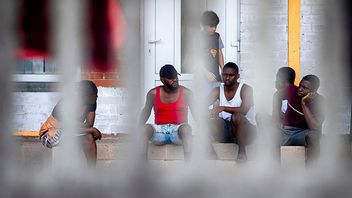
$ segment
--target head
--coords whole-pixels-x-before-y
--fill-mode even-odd
[[[178,81],[178,73],[174,67],[174,66],[170,64],[166,64],[161,68],[159,73],[161,82],[162,82],[164,86],[171,90],[177,90],[179,86]]]
[[[294,70],[292,68],[288,67],[280,67],[276,75],[276,79],[275,84],[276,89],[279,90],[283,89],[286,85],[290,84],[294,84],[295,76],[296,75]]]
[[[219,18],[215,12],[211,11],[205,11],[202,16],[201,21],[201,25],[211,34],[215,33],[217,26],[219,23]]]
[[[312,92],[316,92],[318,89],[320,85],[320,81],[318,77],[314,75],[308,75],[304,77],[303,77],[299,84],[298,91],[298,96],[303,97],[307,95],[308,93]]]
[[[236,64],[232,62],[229,62],[225,64],[222,72],[222,76],[224,84],[224,86],[229,87],[230,87],[236,84],[239,77],[240,77],[239,73],[239,69],[237,65]]]
[[[98,96],[97,95],[98,91],[96,86],[92,81],[88,80],[81,80],[79,84],[79,88],[83,97],[83,102],[84,100],[85,104],[95,104]]]

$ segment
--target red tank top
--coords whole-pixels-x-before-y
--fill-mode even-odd
[[[172,103],[166,104],[168,103],[163,103],[160,99],[160,87],[159,85],[156,89],[156,94],[154,102],[155,124],[176,124],[187,123],[188,121],[188,110],[185,104],[184,99],[184,87],[182,86],[179,87],[179,95],[176,101]]]

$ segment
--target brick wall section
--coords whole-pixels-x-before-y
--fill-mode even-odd
[[[325,29],[324,20],[326,16],[324,0],[301,0],[301,75],[302,77],[308,74],[313,73],[319,75],[321,71],[318,64],[319,50],[322,46],[321,37]],[[254,11],[258,9],[258,0],[241,0],[240,27],[241,53],[240,65],[243,78],[250,79],[253,71],[253,65],[255,58],[253,51],[255,48],[257,39],[252,31],[256,27],[259,20],[256,12]],[[288,45],[287,41],[288,37],[288,22],[288,0],[272,0],[269,8],[271,24],[269,24],[272,29],[273,37],[275,37],[273,50],[272,53],[274,64],[274,68],[276,69],[282,66],[287,66],[288,52]]]
[[[287,0],[272,0],[268,1],[254,0],[241,0],[240,9],[240,40],[241,44],[240,59],[240,70],[241,80],[253,87],[254,100],[256,111],[266,113],[271,113],[272,96],[275,91],[275,75],[278,68],[283,66],[287,66],[288,62],[288,9]]]
[[[327,52],[329,45],[324,36],[335,33],[327,28],[338,28],[330,22],[340,22],[331,18],[332,16],[333,9],[327,0],[301,0],[301,78],[309,74],[314,74],[321,78],[321,85],[319,91],[331,104],[325,108],[335,108],[328,110],[333,112],[334,117],[337,121],[337,123],[329,123],[330,120],[326,120],[325,125],[334,124],[336,125],[335,132],[349,133],[350,129],[350,122],[351,116],[350,105],[350,101],[345,99],[342,91],[332,90],[343,85],[339,80],[337,76],[342,75],[338,72],[339,68],[334,69],[334,67],[325,63]],[[331,84],[335,79],[336,81],[333,86]],[[333,95],[339,95],[336,97],[330,97]],[[330,0],[331,5],[335,3]],[[340,2],[336,2],[337,6]],[[329,50],[333,50],[332,46]],[[342,65],[337,66],[342,68]],[[336,110],[336,115],[335,112],[331,110]],[[332,58],[334,56],[332,52]]]
[[[50,114],[55,105],[59,100],[61,98],[59,93],[55,92],[16,92],[12,94],[14,99],[13,104],[13,119],[11,119],[13,123],[14,130],[31,130],[35,131],[39,129],[41,125],[47,118]]]
[[[39,130],[41,124],[45,121],[52,111],[52,110],[61,97],[59,93],[55,92],[16,92],[14,95],[14,100],[12,125],[15,131],[22,130]],[[118,133],[126,132],[128,121],[126,118],[127,109],[126,90],[122,88],[104,87],[98,86],[98,96],[97,105],[95,126],[105,134]]]
[[[240,39],[241,43],[240,62],[241,77],[247,82],[250,82],[254,77],[253,75],[256,69],[255,66],[256,55],[254,51],[256,49],[258,42],[262,39],[260,34],[256,34],[260,28],[262,16],[259,16],[256,10],[260,9],[258,0],[241,0],[240,27]],[[270,6],[266,7],[269,11],[268,24],[266,27],[272,36],[273,40],[273,45],[267,49],[270,53],[270,58],[274,61],[273,65],[272,72],[276,72],[277,68],[284,66],[287,66],[288,58],[287,52],[288,48],[287,39],[287,31],[288,25],[287,23],[288,17],[287,0],[272,0]],[[272,79],[275,75],[274,74],[267,77]]]
[[[121,133],[126,132],[129,123],[127,119],[128,107],[127,92],[124,88],[108,87],[104,87],[98,86],[98,98],[97,102],[98,104],[96,112],[96,119],[95,126],[105,134],[117,133]]]
[[[92,80],[97,84],[99,91],[96,126],[104,133],[124,132],[127,126],[126,114],[128,110],[126,99],[127,93],[124,88],[115,88],[121,85],[118,71],[109,72],[87,71],[82,71],[82,79],[88,79]],[[321,35],[324,30],[324,0],[301,0],[301,76],[313,73],[320,76],[319,66],[317,61],[322,42],[319,41]],[[14,124],[15,130],[37,130],[50,112],[55,104],[57,93],[15,93],[15,103]],[[253,79],[258,68],[255,68],[255,63],[256,55],[254,52],[258,39],[252,29],[258,25],[258,15],[256,11],[258,4],[261,0],[241,0],[240,27],[241,53],[240,51],[240,68],[241,78],[250,84]],[[272,0],[270,7],[270,29],[274,38],[273,47],[269,49],[273,60],[273,68],[267,68],[271,70],[271,75],[265,76],[264,80],[271,89],[274,93],[274,85],[275,73],[279,67],[287,66],[288,52],[287,34],[288,22],[288,0]],[[342,113],[343,131],[348,132],[350,119],[351,116],[348,104],[341,108]],[[324,79],[322,79],[322,86],[321,90],[324,95]],[[273,93],[265,93],[269,96]],[[258,93],[257,89],[254,93]]]
[[[82,79],[92,80],[97,86],[108,87],[115,87],[120,85],[120,81],[119,72],[117,71],[108,72],[94,71],[83,71],[81,77],[82,75]]]
[[[310,74],[314,74],[319,76],[323,76],[321,72],[323,71],[319,65],[318,61],[321,60],[320,49],[322,49],[324,43],[322,40],[323,33],[326,27],[324,24],[326,15],[325,9],[326,1],[322,0],[301,0],[301,61],[301,77]]]
[[[240,65],[241,78],[246,82],[254,87],[255,102],[257,109],[263,110],[263,104],[272,104],[265,99],[268,97],[259,97],[270,95],[275,91],[274,84],[275,74],[278,68],[284,66],[288,66],[288,0],[271,0],[271,5],[267,7],[269,18],[268,26],[270,34],[273,38],[273,46],[267,48],[268,52],[263,52],[272,57],[272,67],[267,67],[265,73],[269,70],[273,74],[264,74],[260,76],[261,82],[255,82],[257,73],[263,72],[260,67],[260,64],[256,66],[256,59],[261,56],[257,52],[258,44],[262,38],[258,31],[263,18],[259,18],[257,10],[264,7],[258,8],[260,0],[241,0],[240,27],[240,38],[241,44],[240,61]],[[300,71],[301,77],[310,74],[315,74],[321,78],[321,87],[318,91],[328,98],[331,92],[327,87],[328,83],[324,72],[328,71],[321,63],[323,59],[321,50],[326,44],[323,38],[325,31],[327,27],[325,23],[328,15],[326,11],[326,0],[301,0],[301,32]],[[345,103],[337,106],[338,125],[341,129],[342,134],[350,132],[350,124],[351,114],[349,101]],[[262,85],[266,85],[272,89],[269,89]],[[264,107],[264,112],[268,109]],[[329,124],[325,121],[325,125]],[[334,100],[335,104],[338,101]],[[265,1],[267,4],[269,1]]]

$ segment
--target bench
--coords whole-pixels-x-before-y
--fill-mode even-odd
[[[19,146],[19,150],[24,163],[29,166],[37,167],[41,165],[46,165],[52,161],[53,155],[53,149],[48,149],[43,146],[39,140],[37,131],[17,131],[14,135]],[[97,141],[98,155],[98,165],[109,166],[115,162],[127,159],[131,153],[129,150],[129,146],[124,134],[119,134],[117,135],[103,135],[102,140]],[[166,145],[160,146],[149,144],[148,156],[150,161],[163,161],[163,163],[168,163],[172,161],[182,161],[184,157],[183,154],[183,145]],[[305,167],[305,147],[290,147],[281,147],[281,163],[282,167]],[[212,145],[217,157],[217,162],[233,162],[236,157],[238,147],[236,144],[226,143],[213,143]],[[346,153],[346,157],[352,158],[351,145],[349,139],[342,137],[344,141],[343,145],[343,149]],[[256,149],[255,145],[249,145],[247,148],[247,155],[250,162],[254,159],[256,153]],[[323,136],[322,142],[326,141],[324,137]]]
[[[16,150],[21,159],[21,162],[24,167],[31,169],[40,169],[48,166],[51,165],[52,157],[52,150],[50,149],[45,148],[42,144],[39,139],[39,131],[17,131],[12,135],[15,137],[15,141],[17,145]]]
[[[19,130],[21,131],[16,131],[14,134],[14,136],[18,137],[29,138],[39,138],[39,131],[33,131]]]
[[[306,154],[306,148],[303,146],[282,146],[280,147],[281,163],[281,167],[285,169],[303,169],[305,168]]]

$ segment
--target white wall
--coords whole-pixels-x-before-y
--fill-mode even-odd
[[[325,7],[324,1],[301,0],[301,63],[301,77],[310,74],[314,74],[322,77],[321,69],[319,69],[320,49],[326,44],[322,41],[323,37],[322,33],[323,34],[326,29],[325,20]]]
[[[301,0],[301,77],[308,74],[315,74],[322,77],[319,61],[319,49],[322,47],[321,36],[324,29],[324,19],[325,15],[323,7],[323,0]],[[269,48],[273,63],[271,67],[266,69],[271,70],[264,80],[270,87],[270,92],[266,95],[271,96],[274,91],[274,84],[275,74],[278,68],[284,66],[288,66],[288,37],[287,33],[288,23],[288,0],[272,0],[270,11],[270,31],[272,32],[273,46]],[[255,63],[257,56],[254,52],[258,40],[253,31],[253,27],[257,26],[258,17],[257,9],[259,0],[241,0],[240,15],[240,37],[241,45],[240,60],[239,64],[240,68],[241,78],[251,85],[255,80],[255,75],[257,71],[255,67]],[[56,93],[38,93],[15,93],[15,112],[14,124],[17,130],[37,130],[50,112],[55,102],[57,95]],[[105,133],[124,132],[126,127],[126,113],[128,110],[126,99],[126,91],[121,88],[107,88],[99,87],[99,93],[97,114],[96,127],[100,129]],[[350,104],[346,103],[344,106],[338,107],[341,114],[341,120],[344,132],[348,133],[350,125]],[[322,78],[321,92],[326,95],[325,86],[327,82]]]
[[[60,94],[56,92],[15,92],[14,95],[13,124],[15,130],[39,130],[40,126],[50,114],[55,105],[60,98]],[[126,118],[126,112],[128,111],[125,90],[122,88],[98,87],[98,96],[97,105],[95,126],[105,134],[118,133],[126,132],[128,121]]]
[[[14,98],[13,105],[13,114],[14,118],[12,119],[13,123],[12,127],[13,126],[15,130],[39,130],[40,126],[46,119],[51,112],[60,97],[60,94],[55,92],[45,93],[47,92],[15,92],[13,98]]]
[[[341,133],[349,133],[350,129],[351,111],[351,102],[345,99],[343,94],[344,82],[341,76],[344,72],[340,69],[344,67],[343,61],[328,65],[325,60],[335,58],[339,60],[339,52],[333,52],[342,47],[336,40],[343,34],[338,32],[338,27],[340,22],[338,18],[336,9],[332,0],[328,6],[326,0],[301,0],[301,37],[300,60],[300,77],[310,74],[315,74],[321,79],[321,85],[319,91],[326,98],[334,112],[330,111],[330,116],[336,117],[336,123]],[[269,15],[269,22],[265,26],[270,34],[269,40],[271,45],[263,52],[271,58],[272,64],[264,69],[260,68],[260,64],[255,61],[262,55],[257,53],[258,43],[262,42],[263,37],[259,31],[262,24],[260,22],[264,21],[258,13],[257,10],[263,9],[263,1],[257,0],[241,0],[240,27],[241,53],[240,51],[240,67],[241,79],[254,87],[254,93],[256,106],[259,103],[268,104],[267,96],[270,97],[275,90],[274,87],[275,74],[278,68],[284,66],[288,66],[288,0],[278,0],[264,1]],[[332,39],[328,44],[326,38]],[[257,82],[258,77],[260,77],[260,83]],[[270,108],[264,108],[265,112]],[[328,120],[324,123],[329,125]],[[328,114],[327,119],[331,120]],[[330,104],[335,104],[332,108]],[[267,5],[271,2],[270,6]],[[264,74],[267,70],[268,73]]]

